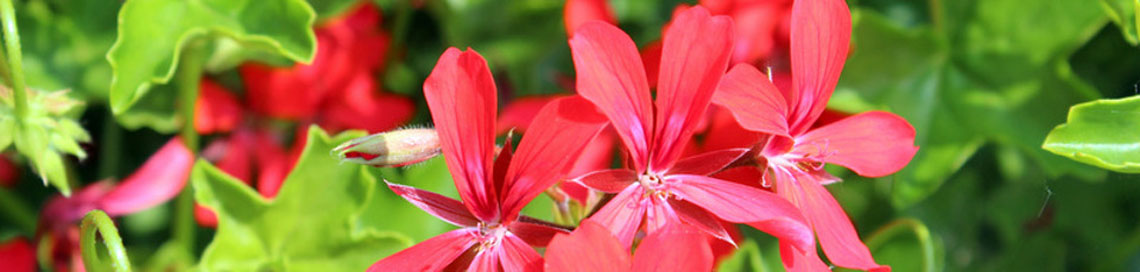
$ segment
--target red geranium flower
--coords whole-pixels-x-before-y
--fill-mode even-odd
[[[546,271],[551,272],[574,271],[616,271],[710,271],[713,267],[713,256],[703,233],[688,228],[683,225],[671,225],[662,230],[649,235],[642,242],[632,257],[622,244],[604,227],[587,218],[572,234],[558,234],[551,241],[546,251]]]
[[[435,237],[379,261],[371,267],[369,271],[438,271],[448,267],[459,269],[469,267],[478,271],[541,271],[542,259],[531,246],[545,246],[554,234],[565,231],[521,216],[519,212],[528,202],[558,181],[579,152],[605,125],[605,120],[591,108],[589,103],[577,97],[565,98],[552,102],[541,110],[523,138],[516,154],[512,153],[509,140],[494,162],[495,115],[497,108],[496,87],[486,62],[478,53],[450,48],[442,56],[424,85],[424,93],[439,135],[445,160],[450,170],[462,201],[458,201],[433,193],[402,185],[388,184],[393,191],[427,212],[461,228]]]
[[[779,237],[793,240],[804,249],[814,248],[810,228],[792,204],[770,192],[706,176],[730,164],[745,153],[747,149],[732,149],[708,153],[683,160],[679,159],[696,126],[703,117],[714,90],[728,64],[732,46],[732,20],[723,16],[712,16],[702,7],[695,7],[679,14],[665,36],[656,104],[651,101],[649,87],[641,60],[631,39],[619,29],[607,23],[596,21],[580,26],[570,42],[577,75],[578,93],[593,102],[609,118],[630,156],[632,169],[616,169],[595,172],[576,179],[590,188],[618,194],[591,218],[608,228],[628,248],[644,221],[648,235],[670,224],[683,223],[690,224],[715,237],[731,242],[724,228],[715,218],[737,223],[746,223]]]
[[[905,119],[891,113],[875,111],[858,114],[816,128],[812,127],[821,116],[840,75],[847,53],[851,30],[851,17],[846,3],[841,0],[797,1],[792,15],[791,52],[793,88],[778,88],[760,71],[748,64],[736,65],[724,78],[714,98],[717,103],[731,109],[737,121],[746,129],[770,134],[759,153],[759,160],[766,169],[763,180],[766,186],[774,186],[775,191],[798,206],[812,225],[821,246],[831,262],[837,266],[868,270],[888,270],[889,267],[876,264],[866,246],[860,241],[852,224],[841,207],[822,185],[839,180],[822,169],[827,162],[842,165],[863,176],[876,177],[888,175],[899,170],[909,162],[917,150],[914,144],[915,130]],[[813,249],[802,253],[784,251],[785,263],[791,270],[813,270],[826,268]]]

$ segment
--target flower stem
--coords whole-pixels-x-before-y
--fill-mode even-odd
[[[203,71],[203,67],[207,59],[207,49],[202,41],[188,43],[182,53],[174,84],[178,90],[179,113],[183,122],[180,137],[190,151],[197,154],[199,143],[199,136],[194,126],[196,101],[199,93],[199,86]],[[193,199],[192,186],[186,186],[177,198],[175,205],[175,215],[172,232],[175,240],[187,249],[193,257],[196,226],[193,217],[194,204]]]
[[[28,106],[26,85],[22,68],[22,56],[20,44],[20,39],[16,23],[15,13],[15,9],[11,0],[0,0],[0,23],[2,23],[3,33],[7,55],[8,72],[10,73],[12,89],[15,107],[15,115],[17,119],[22,122],[23,118],[27,114]]]
[[[922,265],[924,271],[937,271],[936,266],[937,263],[934,242],[929,230],[921,221],[911,218],[901,218],[893,221],[873,232],[866,240],[867,247],[874,251],[892,238],[909,230],[913,233],[920,244],[923,258]]]
[[[100,271],[100,269],[106,267],[99,259],[95,236],[96,230],[102,236],[111,260],[111,267],[116,271],[130,271],[130,263],[117,230],[113,223],[106,213],[100,210],[93,210],[84,217],[81,224],[80,241],[82,257],[86,271]]]
[[[18,227],[20,231],[28,235],[35,234],[36,220],[35,212],[17,195],[5,188],[0,187],[0,206],[3,213]]]

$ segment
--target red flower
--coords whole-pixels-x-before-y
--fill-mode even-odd
[[[542,259],[531,246],[545,246],[554,234],[565,231],[520,216],[519,212],[531,200],[560,179],[577,153],[605,126],[604,119],[592,110],[589,103],[577,97],[565,98],[552,102],[541,110],[523,138],[516,154],[512,153],[509,140],[494,162],[495,114],[497,109],[496,90],[493,79],[485,61],[478,53],[450,48],[442,56],[424,85],[424,93],[440,138],[444,156],[462,201],[406,186],[389,184],[393,191],[427,212],[461,228],[435,237],[379,261],[371,267],[369,271],[438,271],[450,266],[454,268],[469,267],[478,271],[541,271]]]
[[[736,63],[757,63],[761,61],[767,61],[769,66],[773,65],[772,55],[782,55],[787,48],[789,16],[791,12],[793,0],[701,0],[700,4],[706,7],[714,14],[731,16],[736,23],[735,30],[737,36],[732,61]]]
[[[572,234],[558,234],[551,241],[546,251],[546,272],[579,271],[710,271],[713,267],[713,256],[704,234],[687,228],[682,225],[673,225],[646,237],[631,258],[627,249],[604,227],[587,218]]]
[[[145,210],[163,203],[175,197],[184,188],[194,161],[194,156],[177,137],[166,144],[146,161],[138,170],[119,183],[113,185],[108,181],[97,182],[87,186],[69,198],[57,196],[49,200],[42,212],[37,236],[50,236],[53,242],[51,250],[55,267],[57,271],[81,270],[83,266],[80,258],[78,228],[74,224],[90,211],[97,209],[105,211],[109,216],[120,216]]]
[[[598,171],[576,179],[590,188],[618,194],[591,218],[608,228],[628,248],[644,220],[647,234],[651,234],[667,225],[684,222],[718,238],[731,242],[724,228],[715,219],[748,224],[782,238],[794,240],[803,248],[812,248],[813,242],[810,229],[793,205],[770,192],[706,176],[721,169],[743,155],[746,149],[732,149],[708,153],[683,160],[679,159],[697,124],[703,117],[716,85],[727,66],[732,46],[732,22],[730,18],[719,16],[713,17],[703,7],[695,7],[679,14],[666,34],[663,46],[656,104],[651,101],[649,87],[640,58],[632,41],[619,29],[607,23],[594,21],[581,26],[570,41],[576,70],[578,93],[591,101],[608,116],[631,158],[633,168]]]
[[[854,115],[816,128],[812,126],[820,118],[839,77],[847,54],[851,30],[851,18],[846,4],[843,0],[797,1],[792,15],[791,52],[793,88],[778,89],[764,74],[748,64],[737,65],[724,78],[714,98],[715,102],[730,109],[739,123],[747,129],[771,134],[759,154],[766,169],[764,183],[798,206],[812,224],[823,250],[834,265],[867,270],[890,269],[875,263],[866,246],[860,241],[852,224],[841,207],[822,185],[838,181],[822,169],[825,162],[844,166],[863,176],[876,177],[888,175],[899,170],[909,162],[917,150],[914,144],[915,130],[907,121],[891,113],[875,111]],[[802,254],[785,252],[785,265],[794,270],[825,267],[812,249]]]
[[[16,237],[0,243],[0,267],[0,271],[13,272],[32,272],[37,271],[35,250],[31,243],[21,237]]]
[[[14,163],[4,154],[0,153],[0,187],[10,188],[16,185],[20,175],[20,167]]]

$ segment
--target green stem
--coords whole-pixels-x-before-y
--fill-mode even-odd
[[[103,178],[115,176],[118,170],[120,159],[120,153],[122,141],[123,131],[118,125],[114,116],[110,111],[108,111],[103,123],[102,139],[100,141],[100,151],[98,177]]]
[[[96,230],[102,236],[108,252],[111,258],[111,267],[116,271],[130,271],[130,263],[120,237],[116,228],[111,220],[106,213],[100,210],[93,210],[84,217],[81,224],[80,241],[82,257],[86,271],[98,271],[106,267],[99,258],[96,243]]]
[[[11,77],[11,82],[15,108],[16,119],[22,121],[28,110],[28,105],[25,81],[22,66],[22,56],[20,44],[20,39],[16,23],[15,10],[11,0],[0,0],[0,21],[2,21],[4,38],[8,61],[8,66]]]
[[[204,65],[207,60],[207,54],[205,44],[201,42],[192,42],[183,49],[174,84],[178,90],[179,113],[183,122],[180,137],[188,148],[197,155],[199,143],[199,136],[194,126],[195,118],[195,109]],[[194,255],[196,226],[193,215],[194,204],[192,186],[186,186],[176,200],[175,215],[172,232],[175,240],[185,247],[192,257]]]
[[[0,209],[14,224],[18,226],[23,233],[30,235],[35,234],[36,220],[36,213],[17,195],[5,188],[0,187]]]
[[[878,248],[895,236],[902,234],[909,230],[915,235],[922,249],[923,263],[923,271],[936,271],[936,254],[933,241],[928,228],[918,220],[911,218],[901,218],[891,222],[872,233],[866,241],[867,247],[873,250]]]

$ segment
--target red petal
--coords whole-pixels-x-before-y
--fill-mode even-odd
[[[218,132],[225,132],[233,130],[242,120],[242,109],[235,97],[221,86],[207,79],[200,80],[200,92],[195,105],[195,114],[194,123],[196,131],[201,134],[208,134]]]
[[[471,227],[451,231],[429,239],[378,261],[367,270],[371,272],[388,271],[440,271],[448,265],[476,243],[476,239],[479,231]]]
[[[698,231],[679,226],[673,226],[649,235],[641,242],[633,256],[633,266],[632,271],[711,271],[713,267],[713,258],[712,253],[704,234]]]
[[[746,148],[733,148],[707,152],[685,158],[679,161],[669,170],[668,174],[688,174],[706,176],[721,170],[728,166],[747,153],[750,150]]]
[[[631,257],[625,248],[607,229],[590,219],[582,220],[578,228],[572,233],[568,235],[557,235],[550,243],[546,250],[546,271],[557,272],[579,271],[583,272],[596,271],[628,271],[631,266]]]
[[[918,147],[914,146],[915,130],[906,120],[894,114],[880,111],[872,111],[859,114],[810,131],[797,139],[792,153],[821,154],[826,162],[842,165],[863,176],[872,177],[880,177],[894,173],[906,166],[916,153]]]
[[[470,227],[475,226],[479,223],[478,219],[467,211],[462,202],[432,192],[418,189],[413,187],[390,183],[385,181],[390,189],[396,194],[402,197],[414,205],[434,216],[455,225],[462,227]]]
[[[608,169],[606,170],[601,170],[589,173],[580,177],[575,178],[574,181],[582,184],[592,189],[609,193],[618,193],[628,188],[630,185],[638,180],[638,174],[628,169]]]
[[[266,116],[296,120],[312,116],[315,112],[324,95],[324,88],[315,88],[314,80],[302,75],[305,69],[312,70],[310,66],[298,64],[290,68],[278,68],[256,63],[242,64],[239,70],[246,87],[245,98],[252,110]],[[323,52],[318,52],[318,58],[313,61],[315,65]],[[328,50],[323,45],[318,51]]]
[[[500,262],[504,271],[542,271],[543,265],[543,259],[531,246],[515,235],[508,234],[504,236],[498,249]],[[486,270],[478,270],[481,271],[488,271]]]
[[[616,25],[617,21],[612,10],[606,0],[569,0],[565,2],[564,13],[566,32],[568,36],[573,36],[577,28],[588,22],[598,20],[612,25]]]
[[[558,95],[553,96],[538,96],[517,98],[513,100],[503,108],[498,117],[496,134],[503,134],[513,129],[517,132],[525,133],[541,109],[550,102],[564,96]]]
[[[854,227],[844,211],[838,203],[824,187],[810,177],[793,172],[796,176],[776,175],[776,186],[778,193],[796,204],[811,223],[819,240],[820,244],[830,261],[835,265],[848,268],[865,270],[874,269],[883,267],[875,263],[868,249],[859,238]]]
[[[792,73],[794,77],[794,88],[790,101],[793,101],[791,131],[793,135],[806,131],[823,111],[836,85],[848,54],[851,31],[851,15],[845,0],[819,0],[817,1],[796,1],[792,11],[791,56]]]
[[[659,72],[661,61],[663,46],[662,41],[658,40],[650,43],[640,50],[640,55],[642,59],[650,87],[656,87],[659,79]]]
[[[8,272],[32,272],[36,271],[37,266],[35,249],[27,240],[21,237],[17,237],[0,243],[0,256],[4,256],[0,260],[0,270]]]
[[[500,216],[498,199],[491,187],[491,164],[494,151],[494,129],[497,99],[495,84],[485,60],[477,52],[470,50],[465,52],[450,47],[440,58],[436,66],[424,84],[424,94],[439,135],[444,156],[461,198],[472,214],[484,221],[495,222]]]
[[[668,169],[682,153],[698,122],[702,119],[718,83],[726,70],[732,49],[733,37],[732,20],[724,16],[711,16],[704,7],[697,6],[680,13],[665,34],[658,86],[656,114],[652,165],[659,170]]]
[[[590,217],[598,223],[610,230],[613,235],[617,237],[620,243],[627,248],[632,245],[633,239],[641,224],[647,208],[642,202],[644,190],[641,186],[630,186],[614,197],[596,213]]]
[[[508,227],[511,233],[512,233],[532,246],[537,247],[545,247],[556,234],[563,233],[570,233],[566,229],[535,222],[531,222],[513,221]]]
[[[630,153],[637,171],[643,171],[648,162],[648,146],[650,134],[651,119],[653,112],[648,84],[643,66],[633,41],[623,32],[615,26],[595,21],[581,26],[570,42],[577,78],[576,84],[578,93],[592,102],[600,110],[607,115]]]
[[[562,179],[582,150],[606,125],[605,117],[597,112],[587,100],[574,96],[553,101],[541,110],[528,132],[524,136],[507,172],[502,203],[502,207],[509,218],[514,216],[532,199]]]
[[[408,98],[392,94],[378,92],[371,74],[366,72],[356,73],[341,91],[331,95],[328,102],[324,104],[321,114],[321,126],[331,131],[340,131],[350,129],[362,129],[372,133],[376,133],[393,129],[405,123],[412,118],[415,110],[414,103]]]
[[[789,243],[782,241],[779,243],[780,249],[780,253],[783,265],[788,272],[806,272],[831,271],[830,267],[822,262],[815,249],[805,251],[797,250]]]
[[[20,176],[20,167],[15,164],[6,156],[0,154],[0,187],[10,188],[14,186],[18,180]]]
[[[195,203],[194,211],[195,221],[201,226],[211,228],[216,228],[218,224],[218,219],[216,213],[215,213],[207,207],[199,204]]]
[[[472,261],[468,266],[466,272],[501,272],[500,259],[497,251],[489,250],[478,252]]]
[[[107,213],[112,216],[128,214],[147,209],[167,201],[179,194],[185,185],[194,162],[194,154],[184,146],[179,138],[173,138],[153,155],[137,170],[99,200],[98,206]]]
[[[614,149],[618,142],[618,137],[612,127],[607,126],[583,149],[582,153],[575,162],[568,174],[570,176],[579,176],[591,172],[610,168],[612,163],[615,151]]]
[[[810,226],[793,204],[772,193],[751,187],[703,176],[689,175],[671,175],[665,178],[677,180],[674,187],[674,192],[685,201],[695,204],[724,220],[736,223],[746,223],[779,238],[794,241],[799,248],[804,249],[814,248],[814,240]]]
[[[702,231],[709,235],[726,242],[735,245],[735,242],[728,232],[720,222],[719,220],[700,207],[685,201],[679,201],[674,199],[670,199],[669,203],[681,220],[697,229]]]
[[[740,125],[746,129],[754,131],[784,136],[788,136],[788,111],[785,99],[773,83],[769,81],[767,76],[752,66],[747,64],[735,65],[724,77],[713,99],[719,105],[729,110]]]
[[[702,149],[706,151],[730,148],[750,148],[759,143],[763,143],[761,141],[766,134],[745,129],[738,123],[730,111],[722,107],[717,107],[711,118],[709,129],[704,138]],[[716,96],[714,94],[714,101]]]

